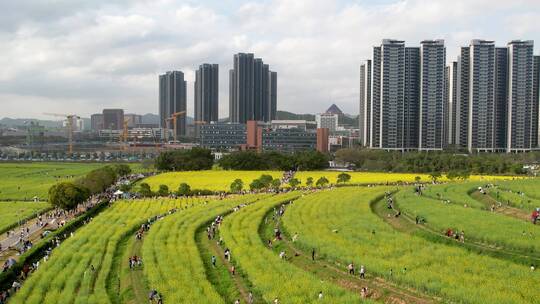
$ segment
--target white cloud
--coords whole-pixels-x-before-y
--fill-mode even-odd
[[[123,107],[130,112],[157,112],[157,76],[165,71],[175,69],[184,70],[188,83],[188,113],[193,111],[192,89],[195,69],[203,62],[220,63],[220,113],[223,118],[228,115],[228,71],[231,67],[233,54],[239,52],[253,52],[278,72],[278,108],[298,112],[320,112],[333,101],[349,113],[356,113],[358,106],[358,67],[361,61],[370,57],[372,46],[378,44],[382,38],[405,39],[409,45],[418,45],[422,39],[441,38],[446,39],[448,62],[457,55],[459,46],[474,38],[494,39],[501,46],[513,39],[539,39],[540,2],[531,0],[512,1],[500,0],[430,0],[361,1],[357,0],[268,0],[264,1],[228,0],[227,4],[237,3],[236,7],[226,8],[211,1],[176,1],[172,0],[108,1],[58,0],[52,3],[38,0],[20,0],[15,7],[8,1],[0,2],[0,92],[1,116],[39,116],[41,112],[72,112],[86,116],[105,107]]]

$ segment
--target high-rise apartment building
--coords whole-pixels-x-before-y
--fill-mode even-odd
[[[218,112],[219,99],[218,95],[219,89],[219,69],[218,64],[202,64],[196,72],[196,77],[194,85],[194,118],[197,123],[209,123],[218,121]]]
[[[444,140],[445,136],[444,132],[445,92],[445,77],[446,51],[443,40],[426,40],[421,42],[420,53],[420,90],[419,123],[419,150],[442,150],[445,145]]]
[[[371,60],[365,60],[367,61],[360,66],[360,106],[359,125],[359,129],[360,143],[366,147],[370,145],[371,105],[371,71],[372,67]]]
[[[421,56],[419,47],[405,47],[405,85],[404,90],[403,127],[403,148],[407,150],[416,149],[418,148],[419,138],[419,116],[420,82]]]
[[[269,70],[269,66],[263,62],[261,58],[254,58],[254,55],[250,53],[238,53],[234,57],[233,69],[229,71],[230,82],[229,83],[229,117],[232,123],[245,123],[249,120],[262,121],[268,122],[275,119],[277,111],[277,73]]]
[[[495,50],[495,97],[495,146],[497,151],[504,150],[507,139],[506,123],[507,119],[507,101],[508,87],[507,83],[508,79],[508,50],[504,47],[497,47]]]
[[[186,102],[187,98],[186,89],[187,83],[184,79],[184,73],[180,71],[171,71],[159,76],[159,107],[160,125],[162,128],[175,129],[178,137],[186,134]],[[176,113],[180,113],[181,112],[185,113],[177,116],[176,123],[176,129],[173,125],[173,120],[171,120],[171,116]]]
[[[522,41],[516,40],[508,43],[508,83],[507,124],[506,128],[507,132],[507,152],[528,151],[534,148],[534,143],[533,136],[537,136],[533,131],[535,115],[535,110],[533,94],[534,80],[533,74],[534,70],[533,41]]]
[[[469,87],[469,96],[468,103],[469,109],[468,136],[467,147],[469,152],[478,151],[485,151],[492,152],[496,151],[495,129],[496,125],[495,80],[495,46],[493,41],[481,40],[472,40],[470,47],[470,64]]]
[[[419,72],[420,66],[420,49],[416,47],[405,47],[404,41],[389,39],[383,39],[381,46],[373,47],[373,58],[371,64],[370,96],[372,100],[365,102],[369,105],[361,115],[369,118],[369,147],[390,150],[403,150],[416,149],[418,141]],[[366,86],[364,92],[368,90]]]
[[[103,128],[109,130],[119,130],[123,129],[124,117],[124,111],[121,109],[104,109],[102,113],[103,117]]]
[[[445,128],[447,144],[452,146],[456,145],[456,124],[457,102],[457,89],[458,67],[458,62],[453,60],[447,68],[446,84],[447,88],[447,100],[445,120],[446,127]]]
[[[532,146],[538,148],[540,147],[540,104],[540,56],[534,56],[534,70],[533,77],[534,81],[533,86],[533,126],[532,130],[533,134],[532,139],[533,141]]]

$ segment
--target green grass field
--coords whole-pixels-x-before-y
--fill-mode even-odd
[[[91,163],[87,163],[83,164],[79,163],[0,163],[1,180],[0,187],[0,200],[31,200],[35,195],[41,200],[46,200],[49,187],[60,181],[72,179],[83,175],[94,169],[104,166],[103,164]]]
[[[20,221],[34,216],[38,214],[51,207],[48,203],[44,202],[0,202],[0,235],[4,232],[10,227]]]
[[[438,200],[423,196],[419,196],[414,193],[412,189],[408,188],[400,191],[395,197],[396,203],[400,210],[414,218],[420,216],[426,219],[427,225],[442,234],[449,228],[455,231],[464,231],[466,238],[474,241],[509,250],[515,250],[529,254],[539,255],[540,249],[540,226],[531,225],[529,222],[509,217],[498,213],[490,212],[469,207],[465,208],[463,203],[454,200],[454,203],[445,203],[441,200]],[[471,197],[467,202],[473,201]]]
[[[490,212],[478,194],[469,195],[480,186],[494,182],[501,194],[519,204],[519,198],[536,202],[535,195],[540,195],[540,179],[503,180],[507,177],[471,177],[470,181],[433,185],[427,184],[423,196],[415,195],[412,186],[343,187],[312,191],[257,195],[235,196],[225,199],[194,197],[174,200],[161,198],[118,202],[114,203],[54,250],[49,260],[33,273],[9,303],[145,303],[150,289],[157,289],[166,303],[231,303],[239,297],[242,304],[247,303],[247,292],[252,291],[257,302],[271,303],[276,297],[283,303],[375,303],[369,300],[361,300],[358,292],[364,281],[346,274],[346,264],[365,265],[367,270],[366,284],[374,289],[374,300],[385,302],[400,298],[401,292],[406,291],[406,302],[418,304],[437,303],[536,303],[540,272],[530,270],[528,260],[537,261],[539,227],[525,220],[500,212]],[[237,178],[242,179],[246,187],[263,173],[280,179],[283,172],[241,171],[214,171],[165,173],[146,179],[154,191],[161,184],[167,184],[173,191],[184,181],[194,189],[228,190],[231,182]],[[429,179],[428,175],[371,173],[354,172],[349,184],[380,184],[399,182],[414,182],[417,175],[426,183]],[[49,206],[45,203],[0,203],[0,226],[15,222],[23,215],[30,216]],[[150,217],[164,213],[173,208],[180,208],[177,212],[157,221],[141,241],[134,238],[135,230]],[[217,215],[225,215],[218,236],[223,238],[223,245],[217,245],[215,240],[207,240],[204,229]],[[267,242],[276,224],[284,230],[288,238],[297,232],[299,236],[297,243],[274,242],[275,247],[269,248]],[[395,204],[409,217],[394,218],[382,201],[378,201],[386,191],[396,191]],[[324,176],[335,184],[339,172],[297,172],[297,176],[304,184],[307,177],[317,178]],[[29,168],[20,168],[27,174],[12,174],[28,184],[39,179],[39,163]],[[442,235],[446,228],[465,230],[466,239],[464,243],[451,240]],[[135,254],[143,257],[143,266],[135,271],[127,268],[127,258]],[[50,169],[42,172],[81,172],[87,169],[64,164],[64,169]],[[276,218],[273,213],[279,205],[290,201],[283,218]],[[232,265],[223,260],[222,250],[227,247],[232,251]],[[418,214],[427,220],[426,225],[414,225],[414,218]],[[209,261],[212,255],[218,256],[218,266],[214,269]],[[309,254],[314,247],[317,253],[317,262],[311,261]],[[229,272],[230,265],[236,266],[237,276],[232,276]],[[242,203],[248,205],[234,212],[230,209]],[[287,250],[285,260],[278,256],[281,249]],[[318,300],[319,290],[324,292],[324,300]],[[401,228],[396,221],[409,221]]]
[[[69,180],[80,177],[93,170],[108,165],[103,163],[71,163],[49,162],[34,162],[32,163],[0,163],[1,182],[0,185],[0,201],[4,200],[32,200],[35,195],[41,200],[47,200],[48,189],[57,182]],[[139,164],[129,164],[135,172],[144,171]]]
[[[352,260],[358,265],[365,265],[369,276],[375,275],[398,284],[409,286],[428,293],[440,296],[449,302],[458,303],[536,303],[538,299],[536,288],[540,282],[540,272],[531,272],[528,267],[510,262],[473,253],[461,248],[433,243],[421,238],[402,233],[397,233],[371,211],[370,202],[383,193],[387,188],[343,188],[303,197],[292,205],[285,214],[284,223],[288,233],[299,233],[299,243],[306,248],[316,248],[324,258],[340,263],[344,267]]]

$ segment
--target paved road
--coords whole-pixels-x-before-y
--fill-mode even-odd
[[[9,247],[16,246],[19,241],[21,233],[21,229],[24,229],[25,233],[25,238],[31,239],[35,236],[40,236],[38,235],[47,229],[55,229],[58,227],[57,224],[60,221],[56,219],[46,219],[47,226],[42,227],[37,224],[37,218],[28,221],[27,224],[13,229],[16,232],[8,238],[6,233],[1,236],[2,239],[0,240],[1,248],[0,252],[2,253],[5,251],[9,250]],[[29,229],[29,235],[26,234],[26,230],[27,226]],[[64,219],[64,217],[61,218]]]

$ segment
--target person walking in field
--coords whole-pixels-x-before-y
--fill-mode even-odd
[[[318,299],[321,300],[323,300],[323,293],[321,290],[318,295]]]
[[[233,303],[236,304],[240,304],[240,299],[238,299]]]
[[[250,290],[248,297],[248,304],[253,304],[254,302],[254,297],[251,291]]]
[[[360,278],[365,279],[365,269],[364,265],[361,265],[360,272]]]
[[[213,257],[212,255],[211,260],[212,265],[215,269],[216,265],[216,257],[214,256]]]
[[[315,250],[313,247],[312,252],[312,261],[315,261]]]
[[[355,272],[354,265],[352,262],[347,266],[348,272],[349,274],[354,275]]]

